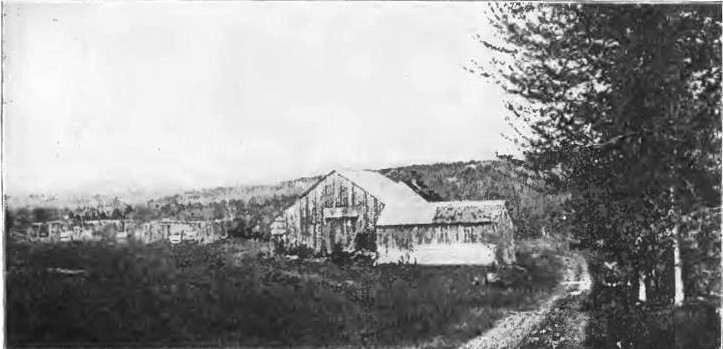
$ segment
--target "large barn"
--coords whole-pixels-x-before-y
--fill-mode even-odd
[[[394,181],[377,172],[364,170],[333,170],[300,196],[298,200],[275,219],[271,226],[271,232],[275,241],[283,242],[285,246],[304,246],[322,254],[330,254],[336,244],[347,251],[355,250],[359,242],[358,235],[374,236],[378,255],[377,263],[410,263],[436,265],[449,264],[475,264],[510,263],[514,261],[513,226],[503,201],[472,201],[428,202],[403,183]]]

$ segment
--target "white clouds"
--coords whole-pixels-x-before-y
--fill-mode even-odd
[[[456,160],[487,157],[504,144],[498,133],[505,130],[500,92],[493,92],[483,83],[460,68],[479,53],[471,34],[484,28],[484,17],[473,15],[482,5],[473,3],[420,4],[416,3],[216,2],[137,2],[129,3],[8,5],[10,15],[7,24],[6,98],[14,101],[5,108],[7,178],[10,191],[141,186],[210,186],[248,181],[262,182],[318,173],[337,166],[374,168],[416,162]]]

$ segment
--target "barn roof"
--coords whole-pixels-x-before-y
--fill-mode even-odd
[[[439,224],[459,224],[492,223],[505,209],[505,201],[501,200],[491,200],[489,201],[463,201],[433,202],[408,205],[387,205],[383,210],[377,222],[376,226],[424,225]]]
[[[397,182],[375,171],[363,170],[353,170],[345,169],[336,171],[339,175],[348,179],[375,197],[387,206],[394,205],[404,205],[425,204],[427,201],[402,182]]]

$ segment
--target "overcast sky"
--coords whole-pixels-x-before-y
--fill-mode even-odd
[[[11,194],[33,192],[116,191],[128,189],[171,189],[268,182],[324,173],[336,167],[379,168],[409,164],[493,158],[495,151],[510,153],[514,149],[499,133],[510,133],[504,119],[503,92],[463,69],[473,59],[484,60],[485,51],[472,35],[489,35],[482,3],[348,2],[164,2],[44,4],[5,4],[4,129],[5,189]]]

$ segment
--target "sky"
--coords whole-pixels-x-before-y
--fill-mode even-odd
[[[374,169],[411,164],[491,159],[496,152],[515,154],[515,147],[500,135],[512,133],[505,120],[504,95],[499,88],[464,70],[473,60],[483,61],[490,57],[473,35],[491,36],[484,14],[485,3],[449,2],[158,2],[137,2],[5,4],[3,87],[4,188],[10,194],[108,192],[127,190],[171,190],[270,182],[325,173],[337,167]]]

